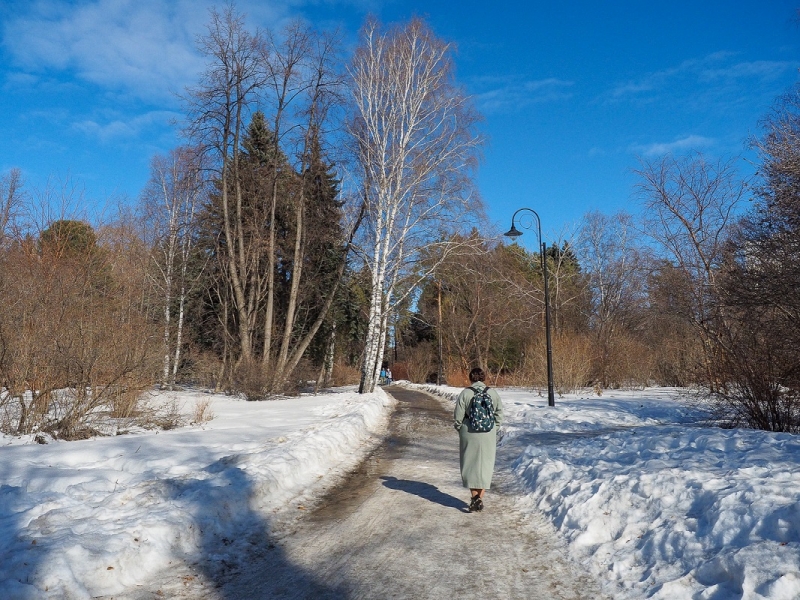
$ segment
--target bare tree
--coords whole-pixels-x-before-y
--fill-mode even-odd
[[[97,229],[79,219],[59,219],[46,223],[34,224],[41,233],[37,237],[26,235],[4,249],[2,258],[7,268],[14,270],[14,278],[3,278],[0,294],[0,377],[17,407],[3,417],[4,426],[12,424],[18,434],[42,430],[64,439],[89,435],[102,407],[119,417],[129,417],[135,410],[142,390],[150,387],[155,379],[158,353],[153,327],[142,301],[142,289],[147,287],[140,259],[141,242],[120,226],[107,226]],[[48,204],[29,212],[45,215],[56,201],[67,205],[72,199],[50,197],[51,187],[32,194]]]
[[[190,91],[186,99],[189,119],[187,131],[189,137],[204,147],[212,158],[217,177],[222,213],[222,234],[227,252],[223,255],[225,262],[222,269],[227,276],[237,317],[240,360],[249,361],[253,358],[253,333],[256,326],[259,289],[257,278],[260,271],[261,246],[250,235],[253,223],[246,222],[240,169],[241,145],[245,126],[266,80],[263,63],[264,41],[259,32],[252,34],[245,27],[244,19],[230,4],[222,13],[212,10],[207,34],[200,41],[200,49],[210,60],[199,85]]]
[[[275,383],[280,386],[295,368],[322,324],[331,305],[343,273],[345,256],[349,248],[349,242],[345,244],[340,269],[331,289],[324,292],[327,299],[317,317],[305,335],[296,338],[297,321],[309,235],[317,235],[322,232],[309,232],[306,217],[312,162],[331,111],[341,105],[343,80],[335,65],[339,44],[335,36],[317,34],[298,23],[293,23],[286,29],[282,45],[273,45],[269,65],[269,87],[274,95],[274,153],[278,152],[285,111],[296,103],[297,122],[286,130],[295,132],[297,140],[297,172],[299,176],[298,188],[294,198],[295,237],[292,258],[291,282],[283,329],[276,358],[271,354],[274,322],[275,269],[270,269],[267,291],[263,359],[264,364],[272,366],[275,373]],[[275,234],[274,219],[270,219],[269,258],[271,265],[275,260]],[[272,183],[271,217],[276,209],[278,190],[276,173]]]
[[[717,393],[722,414],[729,422],[767,430],[800,432],[800,308],[800,133],[800,88],[796,88],[777,100],[772,112],[763,121],[763,136],[752,141],[760,159],[754,207],[744,219],[730,246],[728,261],[721,275],[719,300],[724,317],[718,328],[721,348],[717,363],[724,384]]]
[[[733,160],[709,162],[700,153],[680,159],[669,156],[653,162],[643,162],[641,169],[634,171],[641,178],[637,188],[643,201],[645,210],[645,232],[657,243],[664,254],[687,274],[695,284],[696,300],[699,312],[695,317],[698,322],[702,320],[703,288],[714,284],[715,276],[723,255],[724,244],[729,234],[744,193],[745,183],[737,175]]]
[[[217,294],[219,302],[232,310],[239,344],[237,363],[251,393],[260,394],[280,390],[298,364],[329,310],[343,269],[321,296],[326,300],[319,306],[319,294],[314,298],[315,312],[303,305],[305,289],[314,286],[307,272],[309,237],[321,232],[310,232],[308,215],[313,161],[322,162],[320,149],[331,112],[340,112],[342,76],[337,70],[338,39],[317,33],[298,21],[289,24],[278,36],[269,32],[248,34],[242,18],[229,8],[223,15],[213,12],[208,34],[203,40],[203,49],[211,61],[203,80],[189,97],[190,135],[209,150],[216,162],[215,220],[219,221],[218,272],[226,288]],[[339,254],[346,254],[349,242],[341,236],[333,242]],[[339,230],[337,218],[330,228]]]
[[[286,133],[284,129],[292,131],[292,124],[287,122],[287,112],[295,100],[303,95],[312,84],[305,76],[308,72],[308,62],[311,49],[311,34],[308,28],[298,23],[293,23],[286,29],[283,42],[279,44],[273,37],[269,40],[264,57],[264,61],[267,74],[267,86],[271,96],[270,100],[273,105],[273,157],[277,157],[281,152],[281,143]],[[275,323],[275,269],[271,268],[267,271],[263,350],[262,362],[266,368],[270,367]],[[270,265],[274,265],[276,261],[276,211],[278,203],[279,181],[278,170],[280,166],[278,160],[272,159],[272,177],[269,207],[268,255],[267,260]],[[297,203],[299,224],[297,231],[295,247],[295,260],[302,242],[302,201]],[[299,283],[301,273],[292,279],[292,297],[296,302],[296,287]],[[284,343],[280,343],[282,357],[277,362],[285,361]],[[287,328],[293,319],[293,310],[286,322]],[[284,335],[284,342],[289,342]]]
[[[587,275],[587,282],[591,295],[591,323],[595,344],[597,374],[603,387],[610,385],[611,354],[614,340],[633,325],[637,304],[643,299],[645,291],[645,274],[637,233],[634,228],[632,218],[627,212],[609,216],[594,211],[584,217],[577,246],[581,264]]]
[[[391,307],[403,294],[396,295],[401,276],[418,263],[420,251],[437,240],[447,239],[443,232],[470,208],[471,201],[469,173],[475,164],[480,137],[474,132],[478,117],[464,93],[454,83],[451,45],[436,37],[422,20],[414,19],[407,23],[384,31],[375,20],[369,20],[361,32],[361,41],[350,67],[355,113],[349,131],[355,143],[368,225],[363,251],[371,276],[370,310],[360,392],[371,392],[376,385],[382,361]]]
[[[196,278],[190,277],[189,268],[197,237],[197,212],[205,191],[205,182],[202,172],[201,155],[196,148],[181,147],[172,151],[166,156],[155,156],[151,163],[151,178],[142,195],[155,238],[152,242],[154,255],[153,262],[158,274],[156,285],[162,291],[163,311],[163,343],[164,349],[162,379],[162,385],[166,387],[174,385],[182,351],[187,297]],[[173,314],[176,310],[176,322],[173,326]]]
[[[685,316],[702,338],[705,350],[705,366],[707,379],[713,388],[712,357],[714,352],[713,329],[714,294],[717,275],[724,256],[725,243],[729,236],[744,193],[745,183],[738,177],[732,160],[707,161],[700,153],[683,158],[666,157],[652,162],[642,162],[642,167],[635,173],[641,178],[637,187],[645,208],[645,233],[656,243],[658,251],[684,275],[689,296],[688,312]]]
[[[10,231],[14,224],[22,199],[22,177],[20,169],[14,168],[0,178],[0,254],[0,291],[1,295],[4,282],[7,281],[8,257],[5,252],[7,243],[10,237]],[[4,363],[8,361],[8,352],[9,344],[4,333],[3,323],[0,321],[0,375],[5,369]],[[9,382],[3,382],[1,386],[7,386]]]
[[[0,248],[2,248],[8,235],[8,230],[13,224],[22,200],[22,186],[23,184],[21,170],[17,168],[13,168],[0,179]]]

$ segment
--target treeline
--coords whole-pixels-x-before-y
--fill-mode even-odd
[[[87,434],[96,415],[124,418],[143,412],[141,391],[157,383],[163,388],[195,383],[258,400],[334,383],[359,383],[361,391],[371,391],[377,383],[392,314],[436,265],[455,246],[447,240],[479,210],[472,178],[481,142],[476,130],[478,115],[453,77],[452,48],[418,19],[387,28],[372,20],[365,24],[355,51],[346,59],[339,39],[296,21],[280,31],[256,30],[231,6],[213,12],[199,46],[207,65],[196,85],[184,92],[184,144],[152,159],[150,179],[137,204],[104,223],[80,217],[84,199],[68,181],[61,188],[27,189],[17,169],[2,176],[0,231],[0,429],[22,433],[41,431],[72,438]]]
[[[760,159],[755,179],[746,182],[737,173],[734,160],[711,160],[699,154],[642,161],[636,171],[640,216],[588,214],[565,239],[549,246],[546,253],[552,315],[555,386],[562,392],[593,385],[600,394],[603,388],[654,385],[693,386],[708,392],[723,423],[779,431],[800,430],[800,166],[800,89],[780,99],[763,123],[763,135],[751,142]],[[538,253],[473,234],[457,252],[446,259],[422,288],[417,306],[398,316],[395,376],[434,380],[438,375],[452,384],[463,385],[470,365],[479,364],[491,371],[495,384],[546,386],[543,273]]]
[[[150,180],[136,205],[104,223],[79,217],[82,198],[74,185],[27,189],[17,169],[0,178],[0,430],[24,433],[40,431],[72,438],[90,433],[97,417],[131,418],[144,413],[142,389],[195,384],[260,400],[314,386],[358,383],[361,391],[372,391],[386,362],[396,377],[420,381],[438,377],[459,385],[476,363],[489,371],[494,383],[545,387],[544,284],[539,254],[471,229],[483,221],[472,178],[482,140],[476,129],[479,117],[453,76],[452,48],[418,19],[389,28],[367,21],[353,55],[345,60],[339,40],[296,22],[280,32],[251,30],[233,7],[213,13],[199,47],[208,61],[201,79],[184,96],[184,144],[152,160]],[[700,386],[714,395],[724,422],[784,431],[798,429],[800,201],[800,93],[793,92],[777,104],[754,145],[761,159],[757,180],[744,183],[729,160],[711,160],[698,154],[642,162],[637,170],[641,217],[592,213],[546,248],[552,316],[555,384],[560,391],[651,385]]]

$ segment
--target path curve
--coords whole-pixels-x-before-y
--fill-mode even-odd
[[[421,392],[393,386],[385,389],[398,400],[386,440],[362,464],[357,471],[320,502],[314,510],[279,531],[270,531],[268,543],[253,546],[241,564],[193,586],[184,578],[183,585],[164,586],[161,594],[218,600],[284,598],[410,599],[493,598],[516,599],[604,599],[599,586],[582,568],[567,557],[567,548],[544,519],[522,513],[515,508],[514,486],[503,447],[498,450],[498,466],[493,489],[487,492],[483,513],[467,513],[468,492],[460,482],[457,435],[452,426],[452,416],[440,400]]]

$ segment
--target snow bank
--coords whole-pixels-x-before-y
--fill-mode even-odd
[[[19,438],[0,437],[0,583],[0,599],[79,598],[118,594],[147,581],[175,560],[213,559],[229,545],[257,530],[269,530],[269,522],[290,506],[311,501],[333,477],[356,465],[385,426],[393,400],[380,389],[370,395],[359,395],[352,391],[266,402],[250,402],[200,394],[172,394],[185,405],[198,398],[210,398],[215,419],[201,427],[71,442],[21,445]]]
[[[789,436],[747,431],[726,431],[664,426],[644,427],[579,440],[555,447],[528,446],[516,465],[516,472],[533,492],[532,499],[572,543],[595,560],[595,570],[609,577],[633,597],[688,598],[700,590],[721,595],[704,597],[800,598],[798,518],[800,443]]]
[[[521,505],[543,512],[569,543],[575,557],[591,567],[615,598],[800,599],[800,437],[750,430],[726,430],[703,426],[703,414],[681,401],[681,390],[662,389],[639,392],[609,392],[601,397],[572,395],[557,400],[554,409],[533,392],[516,389],[500,389],[506,415],[504,446],[511,456],[513,470],[526,491]],[[452,401],[460,389],[419,386]]]

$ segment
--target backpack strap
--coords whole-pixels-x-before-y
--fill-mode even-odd
[[[466,406],[466,410],[469,411],[471,405],[476,397],[478,393],[477,389],[476,389],[471,386],[466,389],[473,391],[473,396],[469,401],[468,405]]]
[[[489,387],[487,385],[482,391],[488,397],[492,411],[491,409],[492,416],[494,413],[494,404],[491,398],[488,394]],[[471,386],[467,389],[473,390],[473,396],[470,400],[470,405],[472,404],[479,393],[479,390]]]

